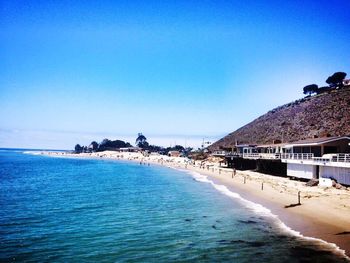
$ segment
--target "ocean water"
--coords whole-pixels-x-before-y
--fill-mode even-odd
[[[290,230],[265,208],[243,199],[223,186],[216,185],[204,176],[155,165],[147,166],[132,162],[85,159],[61,158],[25,154],[21,151],[0,150],[0,262],[199,262],[347,262],[342,253],[333,245],[317,240],[306,238]]]

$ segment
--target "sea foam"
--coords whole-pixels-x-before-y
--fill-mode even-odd
[[[43,153],[40,151],[24,151],[21,153],[25,154],[36,155],[40,155]],[[20,150],[19,152],[21,152]]]
[[[215,183],[206,176],[194,171],[189,171],[180,169],[188,173],[197,181],[203,183],[207,183],[211,184],[214,188],[223,194],[237,200],[246,207],[252,211],[262,216],[272,218],[277,227],[282,231],[287,234],[304,240],[313,242],[322,247],[328,250],[332,251],[336,254],[344,258],[345,259],[350,261],[350,258],[346,255],[345,250],[343,250],[333,243],[327,242],[321,239],[302,235],[300,232],[294,230],[288,226],[282,221],[281,221],[277,215],[273,214],[271,210],[265,207],[260,204],[253,202],[243,198],[240,194],[234,192],[228,189],[226,186]]]

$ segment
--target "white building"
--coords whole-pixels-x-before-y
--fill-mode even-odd
[[[310,179],[328,178],[333,179],[342,184],[350,185],[350,137],[346,136],[341,137],[335,137],[317,138],[299,141],[285,145],[285,149],[290,153],[281,154],[281,161],[287,164],[287,176],[299,178]]]

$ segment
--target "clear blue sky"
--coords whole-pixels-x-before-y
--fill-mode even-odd
[[[337,71],[346,71],[350,76],[350,1],[131,1],[0,1],[0,147],[72,148],[75,143],[87,144],[94,139],[100,142],[104,137],[126,139],[133,143],[137,133],[142,131],[149,139],[150,143],[159,143],[166,145],[177,143],[197,144],[203,137],[213,140],[229,133],[275,107],[302,97],[302,86],[314,83],[323,86],[327,77]]]

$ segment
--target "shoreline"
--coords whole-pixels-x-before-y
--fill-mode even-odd
[[[241,171],[237,173],[236,178],[227,178],[227,175],[220,175],[206,172],[195,169],[194,171],[207,176],[216,184],[222,185],[226,186],[229,190],[240,195],[244,199],[254,203],[259,204],[271,211],[272,214],[277,216],[283,224],[292,230],[299,233],[306,238],[312,238],[321,240],[330,244],[334,244],[338,249],[343,251],[349,258],[350,252],[350,234],[336,235],[339,233],[348,232],[350,228],[348,219],[347,222],[344,218],[340,220],[334,220],[334,214],[327,214],[324,216],[319,217],[321,211],[311,211],[309,204],[301,200],[301,205],[288,208],[284,207],[297,203],[297,195],[293,196],[285,196],[285,193],[270,192],[271,189],[265,189],[270,186],[264,185],[264,190],[261,190],[261,184],[247,179],[245,185],[243,175],[247,174]]]
[[[229,168],[224,168],[211,164],[210,168],[200,168],[198,162],[193,165],[187,164],[184,158],[180,157],[171,157],[158,155],[154,156],[145,157],[140,154],[130,153],[105,152],[86,154],[71,154],[67,153],[61,154],[45,152],[39,154],[58,157],[85,158],[119,160],[138,162],[145,164],[154,164],[187,171],[192,171],[206,176],[216,184],[222,185],[226,186],[229,190],[240,195],[244,199],[261,205],[270,210],[272,214],[277,216],[281,222],[293,231],[298,232],[306,238],[312,238],[321,240],[335,245],[347,255],[350,262],[350,190],[324,189],[317,187],[308,187],[302,182],[289,180],[288,178],[279,177],[248,171],[237,171],[237,175],[233,176],[233,170]],[[301,205],[297,205],[298,201],[298,191],[301,191]]]

